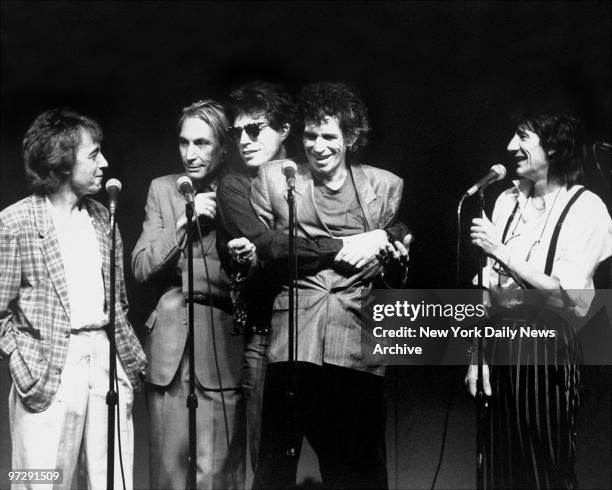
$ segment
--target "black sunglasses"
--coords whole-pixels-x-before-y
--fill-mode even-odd
[[[247,124],[243,126],[233,126],[228,128],[229,135],[238,142],[242,135],[243,129],[251,139],[257,139],[263,127],[268,126],[269,123],[261,122],[259,123],[253,123]]]

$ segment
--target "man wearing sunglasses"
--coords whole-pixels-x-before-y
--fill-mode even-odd
[[[250,197],[251,184],[261,166],[266,162],[287,158],[286,144],[295,118],[296,109],[289,95],[279,85],[262,82],[250,82],[230,94],[230,115],[234,124],[229,130],[241,157],[220,179],[217,194],[221,226],[218,232],[218,251],[223,263],[233,276],[234,310],[234,323],[245,323],[247,339],[243,385],[247,406],[250,457],[254,471],[258,460],[263,390],[267,360],[266,351],[270,329],[272,302],[282,283],[286,283],[288,267],[288,241],[286,233],[272,230],[259,219],[251,206]],[[371,242],[371,237],[366,233],[355,237],[351,246],[340,238],[324,236],[313,239],[306,236],[297,236],[298,276],[304,277],[335,266],[354,271],[365,268],[366,262],[361,254],[367,242]],[[401,221],[391,220],[387,225],[387,234],[395,239],[411,236],[408,228]],[[259,258],[266,258],[259,263],[258,273],[245,280],[244,264],[252,259],[255,249]],[[248,298],[246,307],[242,304],[243,298]]]
[[[287,154],[285,143],[290,133],[295,113],[295,108],[292,99],[280,85],[256,81],[245,84],[230,94],[230,115],[233,125],[229,130],[240,156],[220,178],[217,194],[220,223],[217,245],[222,262],[232,278],[235,323],[244,329],[247,338],[244,357],[243,388],[247,404],[247,420],[250,458],[254,470],[258,455],[261,409],[266,362],[265,355],[273,297],[268,287],[261,286],[273,284],[272,276],[285,270],[288,245],[286,236],[272,231],[257,218],[250,204],[250,187],[259,167],[268,161],[286,158]],[[297,246],[300,257],[300,270],[304,273],[318,270],[330,265],[343,245],[341,239],[327,238],[317,241],[299,238]],[[258,253],[274,259],[274,272],[259,269],[257,274],[245,282],[245,275],[238,272],[245,267],[236,262],[250,259],[256,248]],[[232,264],[232,256],[236,259]]]

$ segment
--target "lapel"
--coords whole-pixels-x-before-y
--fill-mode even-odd
[[[308,224],[314,224],[315,228],[326,230],[331,237],[329,230],[322,220],[314,200],[314,186],[311,172],[307,163],[298,164],[298,172],[296,176],[295,192],[296,196],[296,216],[298,225],[304,232],[308,236],[312,236],[312,230],[310,230]],[[287,201],[287,192],[285,189],[284,197]]]
[[[353,180],[359,202],[361,208],[367,223],[369,231],[379,228],[380,202],[377,198],[376,194],[366,174],[361,165],[348,165],[349,173]]]
[[[48,211],[46,201],[44,196],[34,195],[33,200],[34,216],[39,235],[41,237],[40,248],[51,281],[68,318],[70,318],[70,311],[67,288],[64,269],[58,240],[51,216]]]
[[[380,217],[382,200],[378,199],[370,181],[361,165],[348,165],[349,175],[353,182],[359,202],[361,208],[367,224],[367,231],[376,230],[379,226]],[[308,164],[299,164],[296,179],[296,202],[298,223],[315,223],[322,229],[329,231],[323,222],[316,206],[313,193],[314,191],[312,176]],[[287,192],[285,191],[284,196],[287,200]],[[310,235],[307,229],[303,230]]]

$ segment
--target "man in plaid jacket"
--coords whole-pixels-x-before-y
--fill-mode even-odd
[[[108,164],[100,150],[102,130],[96,121],[67,109],[46,111],[35,119],[23,139],[23,155],[27,176],[34,193],[0,212],[0,359],[8,359],[13,384],[9,398],[12,447],[12,468],[17,469],[62,469],[62,488],[69,488],[78,463],[82,465],[80,488],[106,488],[107,408],[105,399],[108,388],[108,321],[111,239],[107,208],[86,196],[101,190],[103,170]],[[139,342],[127,319],[127,300],[124,283],[121,239],[116,249],[116,311],[115,330],[119,403],[122,453],[127,489],[132,488],[133,438],[131,412],[134,390],[145,367],[145,357]],[[115,487],[121,487],[119,452],[116,448]]]

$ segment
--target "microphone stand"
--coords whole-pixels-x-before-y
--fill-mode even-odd
[[[297,411],[297,401],[296,397],[297,379],[297,367],[296,363],[297,347],[297,337],[295,317],[296,281],[296,261],[295,242],[296,234],[295,197],[295,189],[291,184],[288,188],[287,198],[289,209],[289,278],[288,327],[288,359],[289,363],[287,391],[288,412],[287,419],[289,436],[286,454],[292,464],[297,455],[296,427]]]
[[[193,242],[192,237],[194,209],[191,202],[186,202],[186,215],[187,221],[186,236],[188,279],[188,343],[189,365],[189,393],[186,401],[188,412],[189,452],[189,459],[187,488],[191,490],[196,490],[197,486],[196,471],[197,458],[196,423],[196,409],[198,406],[198,401],[195,392],[195,363],[194,340],[194,305],[193,268]]]
[[[109,386],[106,397],[106,403],[108,408],[107,419],[107,490],[114,490],[114,444],[115,422],[116,407],[118,403],[118,394],[115,390],[116,366],[115,314],[116,302],[116,223],[114,210],[111,210],[110,217],[111,239],[110,262],[110,281],[109,322],[107,328],[107,334],[109,341]]]
[[[488,405],[484,391],[483,378],[484,350],[484,345],[482,337],[478,337],[477,354],[478,361],[477,376],[476,408],[477,430],[476,452],[477,458],[476,462],[477,489],[481,490],[485,488],[485,474],[484,461],[487,442],[486,433],[487,426],[486,423]],[[479,289],[483,290],[483,269],[485,265],[486,258],[484,253],[480,250],[478,264],[478,285]],[[480,189],[479,196],[479,215],[484,217],[484,192]]]

